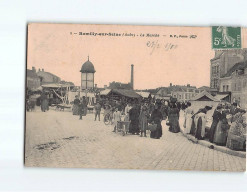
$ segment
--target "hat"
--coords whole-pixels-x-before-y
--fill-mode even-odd
[[[172,102],[170,103],[176,103],[177,99],[172,97],[171,97],[170,101]]]
[[[213,108],[210,106],[205,106],[205,109],[210,110]]]
[[[222,109],[222,105],[218,105],[216,109],[218,109],[216,110]]]

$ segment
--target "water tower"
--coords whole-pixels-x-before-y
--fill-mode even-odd
[[[81,73],[81,88],[82,90],[89,89],[94,89],[94,73],[96,72],[94,68],[94,65],[89,60],[89,55],[88,57],[88,61],[85,62],[82,66],[80,71]]]

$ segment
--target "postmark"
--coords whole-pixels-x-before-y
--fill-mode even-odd
[[[235,27],[217,26],[213,26],[212,29],[212,48],[215,49],[238,49],[242,47],[241,41],[242,43],[241,36],[241,27]]]

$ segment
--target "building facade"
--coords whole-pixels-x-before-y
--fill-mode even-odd
[[[55,83],[59,83],[61,81],[60,77],[57,76],[49,72],[45,72],[44,69],[40,70],[39,68],[39,72],[38,70],[37,75],[40,77],[41,85]]]
[[[37,74],[36,71],[35,67],[32,67],[32,70],[27,69],[27,73],[26,80],[27,87],[29,90],[36,89],[41,85],[40,78]]]
[[[225,75],[235,64],[244,61],[246,58],[246,49],[236,49],[232,50],[224,50],[218,51],[220,50],[215,51],[215,56],[214,58],[209,61],[211,61],[210,72],[210,87],[219,91],[219,79]]]
[[[243,108],[247,109],[247,61],[246,61],[235,64],[221,79],[220,77],[220,88],[219,86],[220,92],[230,92],[231,94],[231,103],[236,102]]]

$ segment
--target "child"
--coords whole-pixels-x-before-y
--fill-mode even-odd
[[[116,132],[117,128],[117,125],[118,121],[121,121],[121,115],[120,110],[119,112],[117,107],[116,107],[114,112],[113,115],[114,124],[113,122],[114,128],[113,132]]]
[[[146,132],[148,125],[149,114],[147,110],[147,107],[144,105],[142,109],[140,114],[139,119],[141,134],[140,136],[143,137],[143,136],[146,137]]]

